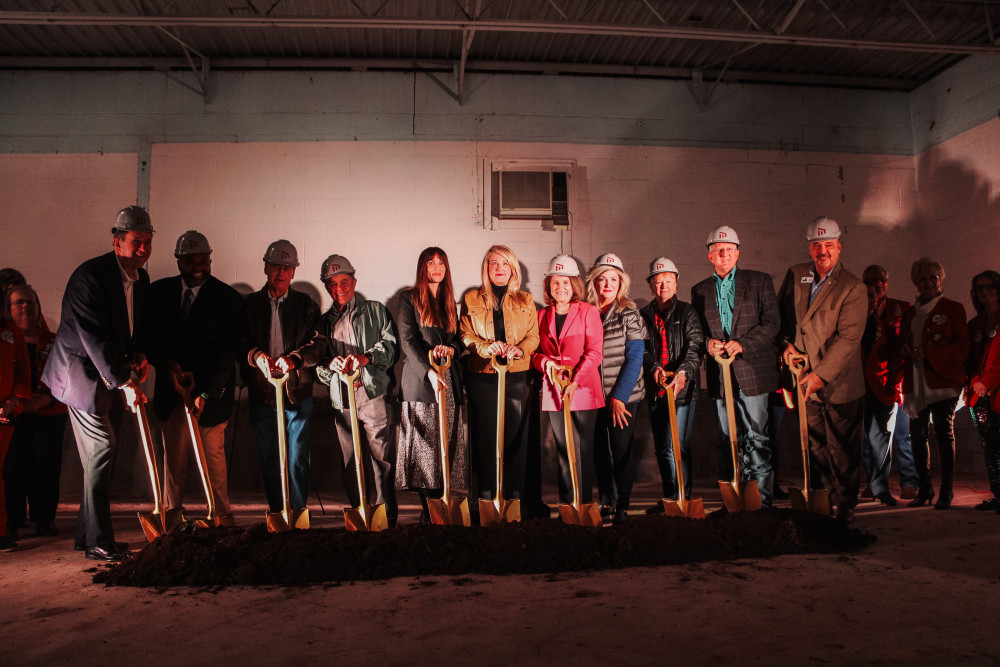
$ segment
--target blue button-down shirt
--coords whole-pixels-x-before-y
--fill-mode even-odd
[[[717,300],[723,331],[727,339],[731,334],[732,328],[735,294],[735,276],[737,269],[734,267],[724,278],[715,273],[715,284]]]

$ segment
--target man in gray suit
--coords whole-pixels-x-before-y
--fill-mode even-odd
[[[701,321],[705,340],[707,380],[710,396],[715,399],[721,432],[720,447],[730,441],[721,367],[711,355],[721,352],[733,358],[733,397],[744,478],[756,480],[763,508],[771,507],[774,472],[771,463],[771,445],[768,436],[768,395],[779,387],[778,358],[775,342],[779,329],[779,315],[773,282],[769,274],[737,268],[740,244],[738,236],[731,227],[721,226],[713,230],[707,241],[708,258],[715,268],[714,275],[698,283],[692,290],[692,303]],[[732,478],[731,459],[728,453],[723,457],[720,451],[720,479]]]
[[[858,498],[863,432],[863,407],[866,388],[861,347],[868,311],[867,289],[860,279],[846,270],[839,262],[842,244],[840,227],[836,221],[820,216],[806,230],[811,262],[790,267],[779,293],[782,355],[786,365],[791,354],[802,352],[809,356],[810,370],[802,380],[807,403],[808,432],[813,465],[819,470],[824,486],[829,489],[838,520],[851,521]]]

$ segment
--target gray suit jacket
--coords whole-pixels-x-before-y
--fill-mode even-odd
[[[735,278],[734,310],[731,335],[727,339],[739,342],[745,350],[734,361],[731,367],[740,388],[748,397],[776,391],[779,383],[776,339],[779,331],[780,319],[773,282],[769,274],[737,268]],[[712,398],[723,398],[721,366],[706,352],[708,339],[726,340],[722,327],[713,275],[692,287],[692,303],[701,321],[705,340],[702,352],[706,355],[708,389]]]

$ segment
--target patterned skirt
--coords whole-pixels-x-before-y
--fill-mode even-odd
[[[442,479],[438,409],[438,403],[403,402],[398,437],[395,486],[399,490],[438,489],[443,487]],[[468,447],[461,410],[457,409],[450,375],[446,395],[446,401],[449,420],[450,483],[453,490],[468,490]]]

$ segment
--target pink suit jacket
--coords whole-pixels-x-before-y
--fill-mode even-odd
[[[603,326],[599,310],[590,304],[577,301],[570,304],[570,308],[560,336],[556,336],[555,306],[548,306],[538,312],[538,319],[540,340],[538,349],[532,356],[532,366],[544,374],[546,362],[550,361],[574,368],[573,379],[579,386],[572,398],[571,410],[584,410],[601,408],[605,405],[600,370],[603,354]],[[559,388],[554,386],[546,375],[543,382],[542,395],[542,411],[555,411],[563,409]]]

